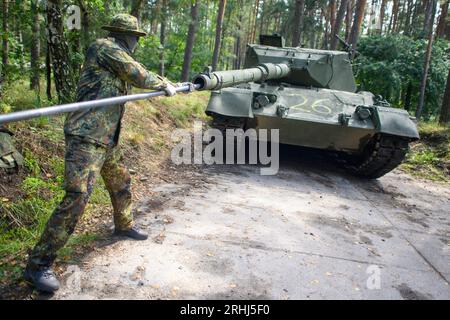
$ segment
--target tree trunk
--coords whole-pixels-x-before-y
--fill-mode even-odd
[[[192,59],[192,53],[196,35],[198,22],[198,18],[199,0],[194,0],[191,9],[190,17],[191,19],[189,26],[184,56],[184,60],[182,70],[181,81],[186,82],[189,80],[189,76],[191,63]]]
[[[46,90],[47,98],[50,102],[52,99],[52,82],[51,75],[52,71],[51,62],[51,57],[50,50],[48,42],[47,41],[46,50],[46,59],[45,63],[46,67]]]
[[[349,42],[350,38],[351,26],[353,11],[354,5],[354,1],[356,0],[349,0],[347,5],[347,9],[345,21],[346,26],[345,31],[345,38],[346,42]]]
[[[406,92],[404,98],[404,109],[408,111],[410,110],[411,106],[411,100],[413,87],[411,81],[409,81],[407,87]]]
[[[257,22],[257,18],[259,10],[260,4],[261,4],[261,0],[256,0],[255,6],[254,17],[254,21],[252,27],[252,36],[251,38],[253,43],[255,43],[256,37]]]
[[[310,48],[314,48],[313,49],[315,48],[316,38],[316,34],[313,30],[310,34],[309,43]]]
[[[325,8],[322,8],[322,14],[324,18],[324,31],[322,45],[322,49],[327,49],[328,45],[329,33],[329,7]]]
[[[90,22],[88,9],[85,3],[86,2],[82,0],[78,0],[78,4],[80,7],[81,14],[82,32],[82,43],[83,51],[85,51],[88,49],[91,40],[89,36],[90,32],[89,31]]]
[[[419,103],[418,104],[415,115],[418,120],[419,120],[422,114],[424,104],[425,96],[426,85],[430,63],[431,57],[432,48],[433,40],[433,30],[431,26],[428,31],[428,43],[425,58],[420,89]],[[426,18],[433,22],[434,20],[435,10],[429,10],[430,17]],[[431,5],[436,6],[438,0],[431,0]]]
[[[166,29],[168,13],[168,0],[163,0],[162,7],[162,16],[161,20],[160,37],[160,45],[161,45],[159,69],[159,75],[164,76],[165,76],[165,47],[166,33]]]
[[[227,27],[229,27],[232,14],[232,10],[227,10],[229,11],[224,10],[225,13],[227,13],[225,17],[224,16],[223,28],[221,34],[220,45],[219,49],[219,53],[224,51],[224,44],[225,46],[224,38],[227,33]],[[228,62],[232,68],[233,62],[231,58],[227,58],[226,63],[228,67]],[[220,63],[220,59],[218,59],[218,66]]]
[[[268,34],[268,32],[273,20],[273,16],[271,13],[271,9],[273,4],[273,0],[270,0],[264,4],[264,9],[262,17],[260,34]]]
[[[243,18],[243,14],[244,16],[243,10],[239,10],[237,14],[238,19],[236,28],[235,41],[234,54],[235,52],[235,58],[233,66],[234,69],[239,69],[241,64],[241,58],[242,34]],[[238,8],[242,8],[243,6],[243,2],[244,1],[241,0],[237,1]]]
[[[161,11],[161,1],[163,0],[156,0],[155,3],[154,8],[152,11],[151,31],[152,34],[156,34],[157,32],[158,26],[158,22],[160,17]]]
[[[247,14],[246,5],[245,6],[246,1],[244,1],[242,5],[243,10],[245,10],[245,13],[243,17],[242,24],[246,26],[243,27],[243,35],[244,35],[243,39],[243,43],[250,43],[251,41],[251,37],[250,33],[252,20],[253,16],[251,13],[252,11],[253,5],[253,1],[248,12],[251,14],[249,14]]]
[[[239,69],[240,67],[240,53],[241,39],[240,35],[237,35],[235,39],[235,56],[234,65],[234,69]]]
[[[398,20],[399,6],[399,0],[394,0],[393,7],[393,12],[392,14],[393,18],[393,22],[391,32],[395,33],[397,29]]]
[[[25,28],[21,25],[24,19],[23,15],[25,11],[24,5],[24,1],[16,1],[14,8],[13,17],[13,29],[15,34],[15,38],[17,42],[16,48],[15,52],[16,58],[19,62],[19,65],[22,72],[25,68],[25,60],[23,35],[23,31]]]
[[[426,14],[424,23],[423,32],[424,36],[428,36],[429,32],[433,30],[434,20],[436,14],[437,8],[437,1],[428,0]]]
[[[408,6],[405,19],[404,30],[404,34],[408,36],[410,33],[411,21],[411,17],[413,10],[413,0],[408,0]]]
[[[3,0],[3,34],[2,45],[3,43],[2,50],[2,71],[3,77],[5,74],[5,68],[9,63],[9,40],[8,36],[9,32],[9,0]]]
[[[263,5],[262,10],[260,24],[260,34],[267,34],[269,29],[269,25],[271,24],[271,20],[270,11],[272,7],[273,3],[273,0],[268,0],[270,1],[263,1]]]
[[[382,34],[384,23],[386,8],[386,6],[387,0],[382,0],[380,7],[379,23],[380,23],[379,33]]]
[[[143,2],[143,0],[133,0],[132,5],[131,11],[130,14],[134,16],[140,21],[140,13],[142,8]]]
[[[446,21],[448,18],[448,9],[450,1],[448,0],[446,2],[442,3],[441,7],[441,11],[438,24],[436,30],[436,38],[444,38],[446,26],[447,25]]]
[[[30,51],[31,68],[30,87],[31,90],[36,90],[39,94],[40,88],[40,75],[39,68],[40,46],[40,18],[38,6],[38,0],[31,0],[32,24],[32,39]]]
[[[446,85],[446,87],[444,95],[441,109],[439,119],[439,123],[444,125],[450,122],[450,68],[449,70]]]
[[[264,26],[266,14],[268,3],[263,1],[262,5],[261,6],[261,14],[260,18],[259,35],[264,34]]]
[[[370,6],[369,18],[368,31],[368,35],[372,35],[374,29],[377,30],[375,8],[377,0],[372,0],[372,2]]]
[[[349,38],[349,44],[350,44],[355,48],[356,48],[359,37],[360,32],[361,30],[361,26],[363,21],[366,3],[366,0],[357,0],[356,8],[355,12],[354,19],[351,31]]]
[[[395,32],[398,33],[399,33],[403,26],[404,26],[406,13],[406,0],[403,0],[402,2],[401,11],[399,8],[399,15],[397,24]]]
[[[63,103],[69,102],[73,100],[73,95],[75,88],[75,82],[73,79],[73,73],[70,67],[68,46],[64,39],[63,24],[63,18],[61,10],[62,6],[62,0],[49,0],[46,2],[47,24],[47,39],[51,54],[53,65],[54,79],[59,101]]]
[[[423,37],[422,32],[420,25],[424,21],[423,16],[425,9],[427,0],[418,1],[416,0],[414,6],[414,10],[413,10],[411,23],[410,34],[415,37],[419,36]]]
[[[227,0],[220,0],[219,3],[219,8],[217,16],[216,27],[215,43],[214,48],[212,62],[212,71],[216,71],[219,58],[221,44],[222,30],[223,21],[226,4]]]
[[[348,0],[341,0],[341,1],[336,18],[335,23],[333,30],[333,34],[331,36],[331,41],[330,48],[331,50],[335,50],[337,48],[338,40],[335,36],[335,35],[339,35],[343,22],[348,5]]]
[[[330,0],[329,4],[330,24],[330,32],[328,42],[329,44],[334,39],[336,18],[336,0]]]
[[[281,21],[280,13],[277,13],[275,18],[274,25],[274,30],[277,32],[279,32],[280,28],[280,19]]]
[[[300,45],[302,40],[303,24],[305,0],[296,0],[295,5],[295,9],[293,27],[292,47],[296,47]]]

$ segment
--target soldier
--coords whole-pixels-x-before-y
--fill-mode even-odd
[[[147,234],[137,228],[133,222],[130,186],[131,179],[128,170],[119,163],[120,157],[118,143],[124,109],[124,105],[116,105],[93,110],[79,111],[69,114],[65,121],[64,130],[66,143],[65,166],[65,197],[53,213],[39,241],[30,254],[24,277],[34,284],[39,291],[53,292],[59,289],[59,283],[51,267],[56,257],[57,251],[64,246],[75,227],[87,204],[96,176],[100,173],[103,178],[111,199],[114,211],[115,234],[137,240],[147,240]],[[131,57],[136,48],[139,38],[147,34],[139,29],[137,18],[127,14],[119,14],[113,18],[111,24],[102,28],[110,32],[108,38],[98,39],[88,48],[77,90],[77,101],[86,101],[125,95],[130,91],[131,86],[164,90],[169,97],[176,94],[175,87],[168,80],[148,71]]]

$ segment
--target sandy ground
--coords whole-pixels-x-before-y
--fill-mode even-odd
[[[332,299],[450,299],[450,186],[418,180],[397,170],[375,181],[364,181],[348,175],[321,156],[305,152],[288,150],[282,152],[281,168],[277,176],[260,176],[257,166],[224,166],[206,167],[192,171],[190,179],[160,185],[153,189],[157,196],[138,202],[137,223],[150,233],[150,238],[143,242],[115,239],[105,243],[86,257],[80,265],[69,267],[62,280],[62,288],[52,299]]]

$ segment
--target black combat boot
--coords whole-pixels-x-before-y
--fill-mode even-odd
[[[131,229],[127,230],[120,230],[116,229],[114,233],[115,235],[119,236],[123,236],[131,238],[135,240],[145,240],[148,238],[148,234],[136,227],[132,227]]]
[[[37,290],[48,293],[52,293],[58,290],[60,286],[60,284],[53,271],[51,268],[41,267],[43,268],[34,269],[27,267],[24,274],[25,279],[33,284]]]

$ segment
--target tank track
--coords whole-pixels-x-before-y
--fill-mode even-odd
[[[362,156],[357,159],[349,155],[343,159],[341,158],[338,162],[343,162],[344,166],[354,175],[368,179],[376,179],[386,174],[394,169],[402,163],[409,149],[409,139],[401,137],[382,134],[377,134],[366,146]],[[214,116],[211,122],[211,127],[221,130],[225,138],[225,133],[226,129],[245,129],[246,123],[246,119]]]
[[[214,115],[210,124],[212,128],[219,129],[224,135],[227,129],[244,129],[245,127],[246,122],[245,118],[240,118],[226,117],[215,115]]]
[[[246,118],[226,117],[218,115],[213,115],[210,124],[212,128],[220,130],[222,134],[223,142],[223,156],[226,157],[227,143],[232,143],[226,139],[226,130],[231,129],[235,130],[237,129],[241,129],[245,130],[246,124]],[[233,141],[234,151],[236,152],[237,145],[235,140]],[[208,144],[208,142],[205,143]]]
[[[395,168],[403,161],[409,149],[409,139],[400,137],[381,134],[377,134],[366,147],[363,154],[362,159],[359,163],[347,164],[346,167],[354,174],[358,176],[370,179],[375,179],[381,177]]]

